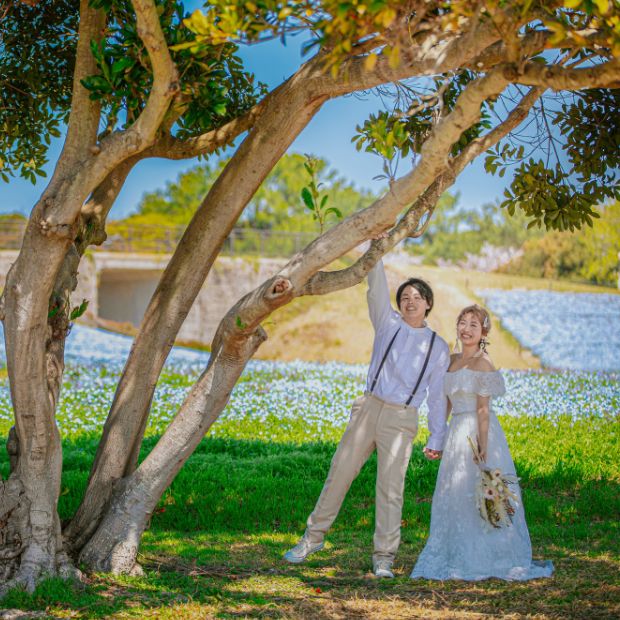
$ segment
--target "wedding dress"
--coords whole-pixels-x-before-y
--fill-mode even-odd
[[[503,377],[499,371],[485,372],[463,368],[446,374],[444,389],[452,405],[451,418],[432,502],[430,536],[411,574],[411,578],[479,580],[493,577],[508,580],[524,580],[550,576],[554,570],[551,562],[532,562],[531,545],[518,484],[511,485],[511,491],[519,498],[511,525],[495,529],[481,518],[475,499],[476,488],[480,473],[473,459],[472,450],[468,442],[468,435],[475,443],[477,434],[477,395],[495,397],[505,393]],[[515,469],[503,431],[490,406],[487,457],[487,466],[500,469],[505,474],[515,474]]]

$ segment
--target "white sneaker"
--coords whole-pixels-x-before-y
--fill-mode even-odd
[[[316,543],[311,543],[304,535],[295,546],[284,554],[283,558],[287,561],[294,564],[301,563],[311,554],[324,548],[324,542]]]
[[[392,561],[387,559],[383,559],[381,560],[377,560],[373,562],[373,572],[376,577],[390,578],[394,578],[394,574],[392,571]]]

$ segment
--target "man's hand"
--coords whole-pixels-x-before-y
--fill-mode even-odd
[[[435,450],[428,448],[424,448],[423,452],[425,456],[428,460],[437,460],[441,459],[442,455],[442,451],[440,450]]]

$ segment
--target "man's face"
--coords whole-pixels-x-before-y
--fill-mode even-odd
[[[408,285],[403,291],[401,297],[399,309],[402,315],[408,323],[418,324],[422,324],[426,315],[427,310],[430,308],[429,304],[415,287]]]

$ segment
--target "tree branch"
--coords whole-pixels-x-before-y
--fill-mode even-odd
[[[528,115],[532,107],[545,91],[543,87],[534,87],[526,94],[503,122],[483,136],[474,140],[465,148],[461,154],[454,158],[452,165],[454,172],[458,176],[465,166],[482,153],[486,151],[493,146],[520,124]]]
[[[96,142],[97,133],[100,114],[100,103],[90,100],[89,91],[80,83],[83,79],[98,72],[96,62],[91,52],[90,45],[92,40],[99,41],[102,37],[103,30],[105,26],[106,16],[104,11],[90,8],[88,0],[80,0],[80,15],[75,67],[73,79],[72,98],[72,104],[68,122],[67,135],[62,153],[59,158],[59,165],[73,166],[80,162],[90,155],[90,149]]]
[[[501,40],[488,47],[479,55],[470,62],[464,65],[471,69],[478,71],[486,70],[502,62],[508,62],[508,50],[505,42]],[[551,36],[551,32],[546,30],[537,30],[526,34],[519,39],[520,54],[525,57],[530,57],[544,50],[548,41]]]
[[[390,232],[387,238],[373,242],[368,250],[351,266],[343,270],[326,272],[320,271],[312,275],[297,295],[314,295],[325,294],[353,286],[361,281],[380,258],[388,252],[407,236],[420,236],[428,224],[439,198],[453,183],[465,166],[481,153],[487,150],[507,135],[525,119],[534,104],[545,91],[541,88],[532,88],[522,99],[503,122],[485,135],[473,141],[461,154],[450,161],[445,170],[436,180],[408,210],[406,214]],[[423,226],[417,230],[420,221],[427,213],[427,218]]]
[[[555,66],[547,66],[531,62],[527,63],[521,67],[514,65],[508,65],[503,69],[504,77],[511,82],[533,86],[539,86],[556,90],[575,90],[595,88],[620,88],[620,61],[615,59],[597,65],[578,69]]]
[[[153,73],[153,81],[146,105],[134,123],[126,131],[114,132],[102,140],[99,151],[95,155],[92,168],[88,172],[90,178],[98,185],[110,174],[119,163],[143,151],[154,143],[159,129],[165,118],[173,98],[179,90],[178,75],[176,67],[170,55],[163,32],[155,3],[151,0],[132,0],[137,22],[137,31],[147,50]]]
[[[352,265],[342,270],[326,272],[320,271],[311,276],[296,296],[313,295],[323,295],[356,285],[363,280],[379,259],[385,255],[407,236],[411,236],[414,230],[413,236],[420,236],[428,224],[437,202],[445,190],[454,182],[455,175],[449,170],[439,177],[409,209],[405,215],[389,233],[388,237],[372,242],[369,249]],[[423,226],[418,231],[419,222],[425,214],[429,215]]]
[[[487,26],[480,29],[480,36],[472,40],[462,36],[447,40],[440,40],[438,36],[429,36],[425,45],[412,46],[403,60],[396,68],[390,67],[388,59],[383,56],[379,57],[373,70],[367,70],[365,57],[356,57],[344,62],[335,78],[322,72],[313,79],[313,92],[325,94],[333,98],[358,90],[367,90],[383,84],[400,81],[415,76],[429,76],[454,70],[479,55],[488,47],[498,40],[499,36],[495,30]]]
[[[147,140],[154,136],[162,121],[173,97],[179,91],[178,76],[177,71],[169,52],[166,40],[162,31],[159,15],[155,3],[151,0],[132,0],[137,22],[137,31],[147,50],[153,73],[153,84],[145,107],[129,132]]]
[[[178,139],[168,134],[159,138],[155,144],[143,152],[144,157],[161,157],[176,160],[190,158],[206,154],[231,143],[238,136],[253,127],[263,108],[262,101],[243,115],[218,128],[195,137],[184,140]]]
[[[413,171],[392,183],[388,192],[372,206],[357,213],[335,226],[316,240],[302,253],[293,258],[281,274],[292,281],[295,287],[302,286],[309,277],[324,265],[328,264],[366,239],[388,227],[401,210],[403,205],[413,203],[436,179],[447,168],[450,149],[464,131],[480,119],[480,104],[489,97],[498,95],[507,84],[501,68],[492,71],[486,76],[471,83],[459,96],[452,112],[439,121],[421,150],[419,163]]]
[[[91,196],[82,208],[80,215],[80,228],[82,232],[78,250],[82,255],[89,245],[100,245],[106,240],[105,224],[107,216],[123,186],[126,179],[133,168],[142,158],[142,153],[124,161],[115,168],[93,192]],[[87,229],[89,230],[88,234],[83,233]]]

